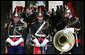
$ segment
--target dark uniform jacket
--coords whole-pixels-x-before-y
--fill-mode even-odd
[[[27,29],[26,25],[27,24],[25,24],[20,21],[16,24],[13,22],[8,23],[5,29],[5,41],[9,36],[10,35],[22,35],[22,39],[23,37],[25,39],[27,32],[26,27]],[[15,30],[16,30],[16,31],[15,32]]]
[[[78,19],[73,16],[72,18],[68,19],[68,23],[70,24],[69,27],[80,28],[80,24],[79,20],[75,23],[73,24],[71,24],[77,20]]]
[[[32,35],[38,38],[39,37],[35,36],[36,31],[39,29],[43,22],[39,23],[41,22],[35,21],[37,22],[33,22],[31,25],[31,34],[34,34]],[[47,21],[46,24],[44,26],[38,34],[45,34],[47,38],[47,36],[48,36],[50,32],[49,23]]]

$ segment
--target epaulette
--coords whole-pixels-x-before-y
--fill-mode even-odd
[[[24,23],[24,27],[27,28],[27,23]]]
[[[7,23],[6,22],[4,28],[8,27],[7,26]]]

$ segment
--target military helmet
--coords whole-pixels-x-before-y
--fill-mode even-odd
[[[65,12],[66,13],[71,13],[71,10],[70,9],[66,9]]]
[[[43,13],[41,11],[41,7],[38,13],[37,12],[37,17],[43,17]]]
[[[17,10],[17,9],[16,7],[12,17],[21,17]]]

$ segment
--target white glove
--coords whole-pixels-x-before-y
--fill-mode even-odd
[[[22,37],[17,41],[15,42],[15,46],[19,45],[21,42],[24,42],[24,39]]]
[[[41,45],[42,47],[46,47],[44,46],[50,41],[48,39],[44,39],[43,43]]]
[[[9,38],[7,38],[6,41],[7,42],[11,44],[13,46],[15,46],[15,43]]]
[[[67,42],[62,48],[63,50],[67,50],[70,46]]]
[[[40,44],[36,38],[32,41],[37,45],[34,46],[40,47]]]
[[[74,28],[67,28],[64,30],[64,34],[68,33],[69,32],[75,33],[74,32]]]
[[[23,23],[25,23],[23,18],[22,18],[19,20]]]

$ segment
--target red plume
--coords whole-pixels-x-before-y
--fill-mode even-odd
[[[72,3],[71,2],[67,2],[67,4],[68,8],[72,11],[72,15],[75,17],[77,17],[77,15],[75,11],[72,6]]]

